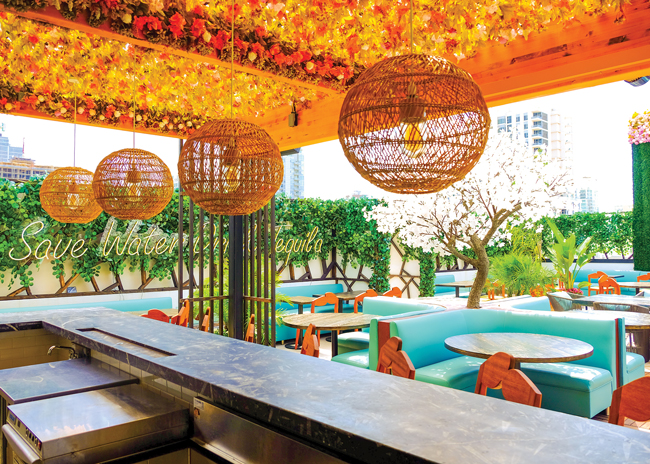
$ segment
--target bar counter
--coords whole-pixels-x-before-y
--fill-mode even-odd
[[[200,396],[263,425],[298,438],[349,462],[380,463],[609,463],[650,463],[650,434],[626,428],[401,378],[205,333],[101,308],[89,308],[0,314],[0,332],[41,328],[160,377],[198,392]]]

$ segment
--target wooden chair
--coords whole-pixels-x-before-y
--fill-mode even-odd
[[[245,337],[245,341],[253,343],[255,343],[255,314],[251,314],[248,326]]]
[[[637,282],[646,281],[650,281],[650,273],[647,274],[638,276],[637,278]]]
[[[646,421],[650,420],[650,404],[647,400],[650,395],[650,377],[642,377],[616,389],[613,394],[609,417],[609,423],[623,426],[626,417],[636,421]]]
[[[184,301],[182,309],[179,311],[178,315],[172,317],[170,322],[173,324],[182,326],[187,327],[189,318],[190,310],[190,301]]]
[[[620,295],[621,293],[620,287],[617,282],[613,279],[608,277],[602,277],[599,281],[599,294],[613,294]]]
[[[598,271],[598,272],[591,274],[588,275],[588,281],[589,285],[588,290],[588,296],[590,296],[592,291],[594,291],[597,295],[599,292],[599,286],[598,284],[599,280],[603,277],[608,278],[608,275],[602,271]],[[596,279],[596,285],[592,285],[592,279]]]
[[[150,309],[146,314],[142,314],[141,317],[145,317],[146,318],[160,321],[169,323],[171,317],[167,315],[163,312],[157,309]]]
[[[517,369],[511,369],[506,374],[501,383],[502,393],[504,397],[507,401],[514,402],[535,407],[541,407],[542,395],[536,386],[524,373]]]
[[[388,373],[398,376],[411,379],[415,379],[415,369],[411,361],[406,352],[402,351],[402,340],[398,337],[392,337],[383,345],[380,351],[377,368],[377,372]]]
[[[475,393],[486,396],[488,388],[493,389],[500,389],[502,381],[508,371],[509,370],[514,368],[515,364],[515,358],[508,354],[503,352],[498,352],[493,355],[482,364],[479,370],[475,389]]]
[[[319,358],[319,340],[315,334],[315,328],[314,324],[310,324],[308,328],[306,329],[301,350],[301,354],[303,354],[314,357]]]
[[[389,297],[394,297],[401,298],[402,296],[402,291],[397,287],[393,287],[392,289],[382,294],[382,296]]]
[[[312,302],[311,307],[311,312],[315,314],[315,308],[318,306],[323,306],[329,304],[334,304],[334,312],[337,313],[339,312],[339,299],[332,292],[328,292],[323,295]],[[300,338],[301,329],[296,329],[297,331],[295,347],[294,349],[297,349],[298,341]],[[320,329],[317,332],[317,337],[320,341]]]
[[[378,296],[377,292],[376,291],[372,289],[368,289],[367,291],[355,297],[354,302],[354,313],[358,313],[358,308],[359,304],[363,305],[363,300],[367,297],[374,297]]]
[[[540,391],[528,377],[519,370],[514,369],[515,363],[515,358],[505,352],[498,352],[493,355],[480,366],[475,393],[486,396],[488,388],[493,389],[501,389],[504,398],[508,401],[524,404],[537,407],[541,407],[541,401],[542,395]]]

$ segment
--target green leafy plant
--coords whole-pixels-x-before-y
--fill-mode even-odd
[[[560,280],[567,289],[574,288],[575,278],[579,270],[594,257],[595,252],[588,252],[591,242],[591,238],[587,237],[580,245],[576,246],[576,237],[573,233],[567,238],[560,232],[553,220],[547,218],[548,224],[554,235],[556,242],[549,251],[549,256],[551,261]],[[582,282],[578,287],[585,287],[590,284],[587,282]]]
[[[489,274],[488,280],[490,287],[486,289],[500,289],[501,285],[504,285],[508,296],[515,296],[527,294],[533,289],[551,284],[554,278],[554,273],[550,270],[544,268],[540,260],[536,259],[529,254],[517,253],[509,253],[492,259]]]

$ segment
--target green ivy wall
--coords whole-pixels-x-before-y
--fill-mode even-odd
[[[650,271],[650,143],[642,143],[644,144],[632,145],[633,163],[633,187],[634,207],[633,216],[634,256],[635,270]]]

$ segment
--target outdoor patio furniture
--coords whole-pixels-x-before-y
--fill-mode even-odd
[[[603,277],[608,278],[607,274],[601,271],[598,271],[598,272],[591,274],[588,275],[588,281],[589,285],[588,290],[588,296],[591,295],[592,291],[596,293],[599,293],[599,287],[598,283],[599,279]],[[595,285],[592,285],[592,279],[595,279]]]
[[[394,297],[401,298],[402,296],[402,291],[397,287],[392,287],[390,290],[382,294],[382,296],[389,297]]]
[[[542,394],[533,382],[520,370],[513,369],[508,371],[502,382],[502,393],[505,399],[508,401],[535,407],[541,407],[542,399]]]
[[[384,344],[380,351],[377,368],[378,372],[386,373],[410,379],[414,379],[415,375],[415,369],[407,353],[402,350],[402,340],[398,337],[392,337]]]
[[[650,273],[646,273],[648,274],[641,275],[637,277],[637,282],[646,281],[650,281]]]
[[[515,363],[515,358],[504,352],[497,352],[489,358],[480,366],[475,389],[475,394],[486,395],[488,389],[501,389],[501,383],[508,370],[514,369]]]
[[[368,312],[380,316],[388,316],[430,309],[437,311],[442,311],[446,308],[433,304],[426,304],[414,299],[399,299],[380,296],[367,299],[364,303],[364,312]],[[338,336],[338,346],[340,355],[353,351],[363,350],[367,351],[369,347],[370,331],[370,327],[359,332],[351,332],[343,333]]]
[[[612,294],[621,295],[621,289],[618,283],[613,279],[608,277],[606,278],[602,278],[598,281],[599,283],[599,294]]]
[[[647,400],[650,395],[650,377],[643,377],[618,388],[614,391],[609,416],[609,423],[623,426],[626,417],[636,421],[646,421],[650,420],[650,404]]]
[[[610,405],[612,392],[616,386],[644,375],[642,356],[626,352],[624,340],[624,326],[621,320],[576,317],[576,314],[560,314],[482,309],[466,309],[428,314],[413,318],[396,317],[387,321],[390,336],[399,336],[403,341],[403,350],[407,352],[416,370],[416,380],[466,391],[474,391],[479,369],[484,359],[461,355],[445,348],[444,343],[447,338],[457,335],[474,333],[509,332],[540,334],[570,338],[591,344],[594,355],[576,362],[536,363],[523,363],[521,369],[543,394],[543,408],[588,417],[592,417]],[[628,371],[626,365],[631,362],[636,367]]]
[[[635,282],[639,276],[647,273],[642,271],[626,270],[616,269],[618,270],[607,270],[608,277],[615,279],[618,283],[627,282]],[[587,282],[588,275],[597,271],[597,269],[591,268],[584,268],[577,272],[575,279],[575,284],[576,288],[581,282]],[[625,288],[621,287],[621,294],[628,295],[634,295],[635,293],[634,288]],[[585,292],[586,296],[587,292]]]
[[[146,318],[160,321],[169,323],[170,319],[170,316],[169,316],[163,312],[157,309],[150,309],[146,314],[142,314],[141,317],[145,317]]]
[[[143,313],[151,309],[168,308],[172,307],[172,297],[146,298],[120,299],[121,295],[117,294],[109,297],[115,299],[103,299],[99,301],[95,301],[83,303],[67,304],[56,303],[54,299],[50,299],[50,305],[15,307],[9,307],[0,309],[0,313],[7,313],[41,311],[61,309],[88,308],[89,307],[100,307],[112,309],[123,312],[128,312]],[[79,301],[84,301],[85,297],[74,297]]]
[[[304,342],[301,349],[301,353],[306,355],[318,358],[319,356],[319,350],[320,342],[318,338],[315,333],[315,326],[311,323],[305,331]]]
[[[248,342],[255,343],[255,314],[251,314],[248,325],[244,340]]]
[[[582,305],[575,302],[567,292],[553,292],[547,294],[551,306],[551,310],[560,312],[563,311],[568,311],[576,309],[582,309]]]
[[[177,316],[172,317],[170,322],[173,324],[182,326],[187,327],[189,319],[190,309],[190,305],[189,301],[184,301],[183,306],[179,312]]]
[[[453,281],[446,283],[440,283],[436,282],[436,287],[450,287],[455,289],[455,295],[458,299],[460,296],[460,288],[472,288],[474,281],[472,280],[467,280],[465,281]]]
[[[339,300],[336,295],[330,292],[327,292],[322,296],[315,299],[311,304],[311,313],[315,313],[316,307],[328,305],[333,305],[334,313],[339,313]],[[298,340],[300,335],[300,330],[298,330],[296,340]],[[319,329],[316,336],[320,339],[320,331]]]
[[[376,291],[372,289],[368,289],[367,291],[355,297],[354,302],[354,312],[357,313],[359,308],[359,305],[363,305],[363,302],[365,298],[370,297],[374,297],[378,296],[377,292]]]
[[[643,356],[646,362],[650,361],[650,319],[649,308],[635,305],[615,304],[600,303],[596,302],[594,305],[594,310],[601,311],[625,311],[643,314],[648,317],[644,328],[644,321],[639,317],[629,316],[625,316],[626,326],[626,333],[630,336],[626,340],[627,351],[639,354]]]

